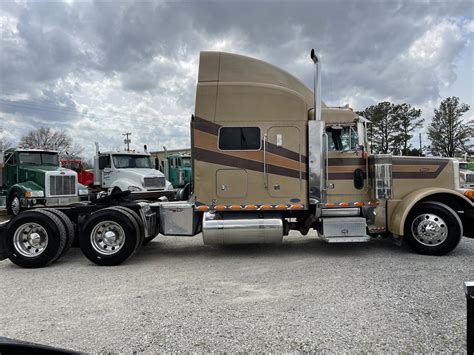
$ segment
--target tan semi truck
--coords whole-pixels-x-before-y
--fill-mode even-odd
[[[474,190],[461,188],[458,160],[445,158],[418,158],[371,154],[366,133],[368,121],[347,107],[328,107],[321,102],[320,62],[313,50],[311,56],[315,65],[315,94],[292,75],[272,65],[256,59],[229,53],[201,52],[194,114],[191,120],[191,138],[193,174],[190,200],[178,202],[161,201],[152,203],[127,201],[113,201],[113,196],[86,206],[60,209],[66,219],[76,224],[82,250],[89,259],[100,265],[115,265],[126,259],[145,241],[149,241],[158,234],[192,236],[202,232],[204,244],[280,243],[290,230],[296,230],[305,236],[311,228],[317,231],[320,237],[330,243],[365,242],[381,234],[392,235],[407,242],[421,254],[442,255],[454,249],[463,236],[474,238]],[[3,234],[5,255],[19,265],[33,267],[46,265],[25,257],[19,258],[14,255],[27,255],[29,234],[34,234],[33,242],[38,244],[44,239],[56,241],[61,228],[47,229],[43,221],[48,215],[21,214],[10,222]],[[31,227],[33,218],[38,228]],[[15,254],[17,247],[24,252]]]

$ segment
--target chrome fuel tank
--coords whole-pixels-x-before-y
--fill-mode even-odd
[[[204,244],[211,245],[248,244],[276,244],[282,242],[284,230],[282,218],[277,216],[269,216],[264,218],[251,213],[235,213],[221,214],[208,212],[203,215],[202,231]]]

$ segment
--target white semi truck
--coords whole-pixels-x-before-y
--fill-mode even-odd
[[[163,196],[170,197],[175,193],[172,185],[165,177],[163,173],[154,168],[150,155],[145,149],[145,153],[112,151],[104,152],[100,152],[98,144],[96,142],[96,154],[94,160],[94,185],[101,191],[107,191],[108,194],[117,194],[125,191],[129,191],[136,196],[140,195],[141,198],[149,199]]]

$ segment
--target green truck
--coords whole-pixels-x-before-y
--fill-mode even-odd
[[[183,188],[190,183],[192,173],[191,156],[186,154],[170,154],[165,157],[165,159],[159,169],[164,173],[166,180],[170,181],[174,188]]]
[[[54,151],[34,149],[9,149],[4,152],[0,152],[0,208],[6,208],[10,214],[17,215],[21,210],[38,206],[57,206],[66,205],[88,199],[88,189],[78,183],[77,173],[71,170],[60,167],[58,152]]]

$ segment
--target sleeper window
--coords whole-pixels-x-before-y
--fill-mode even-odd
[[[219,134],[219,150],[259,150],[261,145],[260,128],[256,127],[221,127]]]

